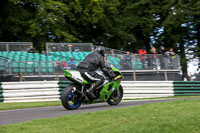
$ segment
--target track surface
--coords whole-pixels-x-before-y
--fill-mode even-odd
[[[0,111],[0,125],[4,125],[18,123],[33,120],[43,118],[50,118],[62,116],[66,115],[73,114],[88,112],[95,112],[99,111],[112,109],[117,108],[121,108],[131,106],[135,106],[144,104],[148,104],[160,102],[164,102],[168,101],[177,100],[177,99],[163,99],[159,100],[151,100],[137,101],[121,102],[119,105],[115,106],[111,106],[106,103],[102,103],[86,105],[82,105],[78,110],[74,110],[72,111],[64,109],[62,106],[44,107],[36,108],[24,109],[10,110],[4,111]]]

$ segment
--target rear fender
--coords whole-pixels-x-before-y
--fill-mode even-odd
[[[81,75],[79,71],[73,70],[67,71],[69,70],[64,70],[64,76],[71,81],[79,84],[82,85],[91,84],[89,82],[84,79]]]

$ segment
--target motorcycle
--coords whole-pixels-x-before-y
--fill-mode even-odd
[[[64,108],[68,110],[73,110],[78,109],[81,105],[82,104],[89,104],[93,103],[106,102],[110,105],[116,105],[120,103],[122,99],[123,95],[123,88],[120,84],[123,78],[123,76],[121,72],[112,65],[110,64],[106,64],[106,66],[113,75],[114,78],[113,79],[109,79],[102,71],[98,70],[97,69],[97,73],[105,77],[105,82],[99,87],[94,91],[94,93],[96,96],[96,98],[92,98],[91,96],[86,93],[86,90],[90,88],[92,84],[92,82],[89,82],[84,79],[81,75],[79,71],[75,70],[64,70],[64,76],[69,80],[73,82],[73,83],[66,87],[63,91],[61,97],[61,102]]]

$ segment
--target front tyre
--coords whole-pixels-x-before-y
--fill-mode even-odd
[[[116,105],[120,103],[122,99],[123,95],[123,88],[120,84],[119,91],[115,90],[113,92],[107,102],[109,105]]]
[[[78,86],[73,85],[69,85],[71,86],[66,87],[62,93],[61,98],[61,102],[64,108],[68,109],[69,110],[74,110],[78,108],[79,108],[82,103],[81,97],[79,93],[76,91],[77,87]]]

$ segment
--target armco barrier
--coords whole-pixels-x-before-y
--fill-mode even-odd
[[[31,82],[2,82],[3,96],[3,102],[27,102],[46,101],[58,101],[60,96],[61,91],[62,91],[65,86],[63,84],[67,85],[72,82],[66,82],[66,81],[61,83],[57,81],[46,81],[48,82],[42,81],[33,81]]]
[[[186,81],[188,82],[182,81],[175,81],[173,82],[174,86],[174,92],[175,96],[192,96],[190,95],[196,96],[200,96],[200,81]]]
[[[4,82],[0,83],[0,101],[5,103],[12,102],[27,102],[46,101],[59,101],[60,95],[65,87],[69,85],[72,82],[66,81],[33,81],[29,82]],[[124,89],[124,95],[123,99],[149,98],[160,97],[165,97],[177,95],[200,95],[200,82],[184,82],[162,81],[124,81],[123,80],[122,85]]]
[[[124,99],[128,99],[145,98],[162,97],[174,96],[173,95],[173,82],[171,81],[138,81],[124,81],[123,80],[122,85],[124,89]]]
[[[2,83],[0,83],[0,102],[3,102],[3,92],[2,87]]]

